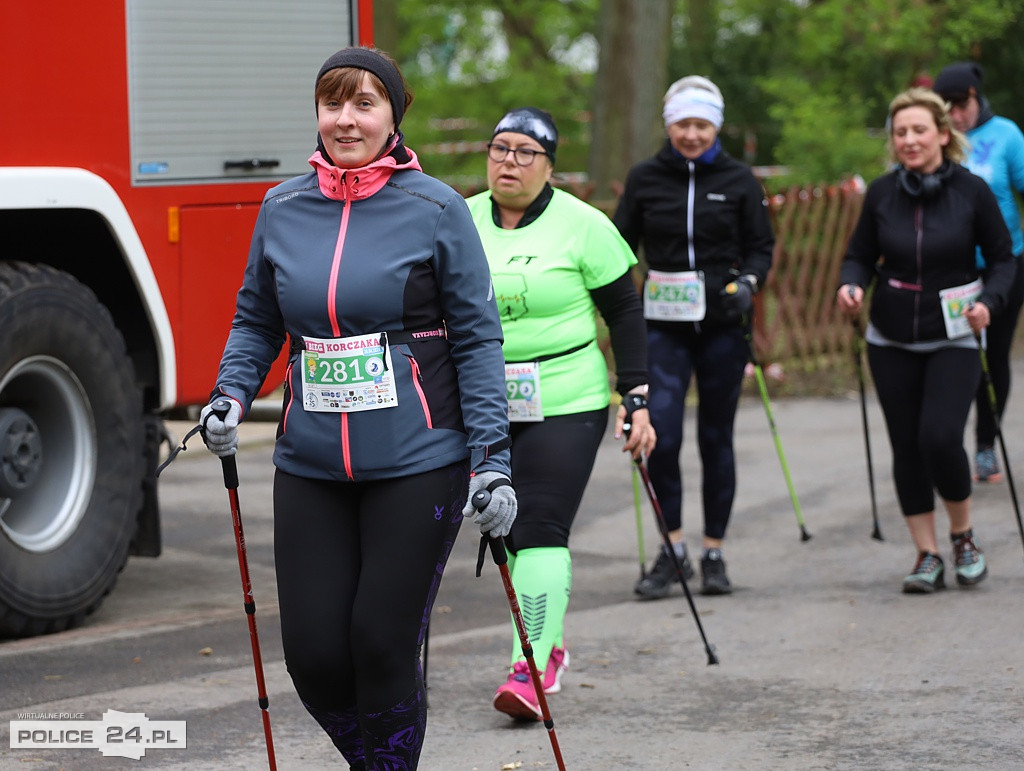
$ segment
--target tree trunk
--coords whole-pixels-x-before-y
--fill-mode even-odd
[[[373,4],[374,46],[388,53],[397,59],[401,32],[398,17],[398,0],[376,0]]]
[[[663,94],[668,84],[667,66],[671,33],[672,0],[602,0],[598,32],[600,51],[593,103],[592,134],[588,173],[595,186],[594,201],[605,201],[617,197],[630,167],[653,153],[665,136],[661,115]]]

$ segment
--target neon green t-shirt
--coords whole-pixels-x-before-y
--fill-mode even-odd
[[[542,407],[545,417],[605,408],[610,400],[607,365],[596,341],[597,329],[594,304],[588,291],[606,285],[621,277],[637,260],[606,214],[557,188],[542,215],[525,227],[509,230],[498,227],[493,223],[490,193],[485,191],[467,200],[488,258],[505,340],[503,348],[506,362],[525,362],[586,346],[575,352],[541,361],[539,365]]]

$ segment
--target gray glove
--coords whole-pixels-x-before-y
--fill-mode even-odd
[[[463,510],[463,517],[470,519],[476,518],[476,522],[481,532],[493,538],[508,535],[517,514],[517,502],[515,493],[507,477],[497,472],[487,471],[470,476],[469,493],[466,505]],[[485,493],[489,496],[486,505],[478,510],[474,505],[474,496],[478,493]],[[504,481],[505,484],[491,486],[496,481]]]
[[[202,435],[209,450],[219,457],[227,457],[236,454],[238,441],[237,428],[241,414],[241,407],[235,400],[227,398],[221,398],[203,408],[200,418],[200,424],[203,428]],[[213,403],[225,401],[230,405],[226,416],[221,420],[213,411]]]

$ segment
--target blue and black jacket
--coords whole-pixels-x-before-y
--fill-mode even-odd
[[[422,172],[414,154],[401,145],[400,136],[389,153],[362,169],[339,169],[317,152],[309,160],[315,171],[275,186],[265,196],[256,223],[235,315],[213,394],[236,399],[246,415],[270,367],[289,337],[292,341],[274,461],[277,468],[297,476],[338,480],[372,480],[416,474],[469,458],[472,470],[510,474],[501,326],[484,251],[464,199],[455,190]],[[398,398],[396,407],[354,413],[306,412],[302,404],[301,338],[335,338],[383,332],[389,334]]]

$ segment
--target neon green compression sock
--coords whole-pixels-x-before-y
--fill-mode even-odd
[[[571,557],[567,547],[541,547],[521,550],[517,553],[514,564],[510,572],[529,639],[533,649],[535,662],[542,674],[554,645],[563,646],[563,624],[568,605],[571,588]],[[513,623],[512,663],[525,660],[518,635]]]

